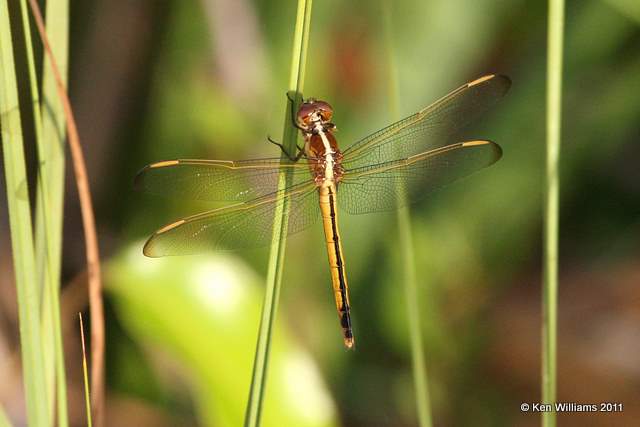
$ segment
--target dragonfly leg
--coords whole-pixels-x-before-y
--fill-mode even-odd
[[[295,99],[291,97],[291,93],[288,91],[286,94],[287,98],[290,102],[291,107],[290,111],[291,119],[292,124],[298,129],[304,132],[305,132],[306,129],[304,127],[300,126],[298,122],[297,121],[295,108]]]
[[[279,147],[288,158],[294,162],[299,160],[302,156],[304,152],[303,148],[302,148],[298,145],[296,145],[297,151],[298,149],[297,155],[293,157],[289,155],[289,153],[285,149],[282,143],[279,143],[269,136],[268,135],[267,139],[269,142]]]

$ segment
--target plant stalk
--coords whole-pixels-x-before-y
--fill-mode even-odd
[[[91,321],[91,379],[93,419],[97,427],[104,427],[104,407],[105,361],[104,312],[102,297],[102,288],[100,258],[94,213],[86,166],[76,122],[60,69],[58,65],[46,32],[40,8],[36,0],[28,0],[46,54],[49,59],[58,97],[63,107],[68,133],[68,139],[81,209],[83,228],[85,236],[88,279],[89,285],[89,297]]]
[[[89,377],[87,367],[87,362],[85,342],[84,327],[82,313],[78,313],[79,315],[79,324],[81,339],[82,361],[83,380],[84,386],[84,391],[85,407],[87,419],[87,426],[92,427],[91,402],[90,398],[89,381]]]
[[[411,346],[412,368],[414,384],[416,409],[420,427],[431,427],[432,421],[426,364],[424,355],[420,316],[419,298],[418,293],[410,211],[407,206],[406,191],[403,184],[399,183],[397,192],[399,209],[397,214],[399,235],[400,257],[403,261],[402,274],[405,289],[407,316]],[[383,3],[384,34],[388,73],[388,96],[390,112],[392,120],[399,120],[399,103],[397,65],[393,49],[393,27],[390,2],[386,0]]]
[[[9,5],[7,1],[0,1],[0,126],[2,134],[2,140],[12,251],[17,292],[23,376],[28,424],[35,426],[50,426],[50,421],[47,408],[48,394],[42,348],[42,334],[39,315],[40,311],[39,291],[35,274],[36,270],[31,223],[31,215],[24,154],[24,145],[18,97],[18,88],[13,51],[13,43],[9,13]]]
[[[50,418],[53,418],[53,402],[57,402],[57,412],[58,426],[63,427],[68,425],[66,378],[60,314],[60,278],[64,182],[64,162],[65,158],[64,145],[65,130],[61,103],[57,98],[49,59],[44,58],[43,101],[40,103],[27,4],[26,0],[22,0],[20,4],[31,88],[34,123],[38,157],[38,165],[36,209],[35,248],[37,268],[37,279],[42,285],[42,311],[41,320],[43,336],[43,352],[49,401],[47,402]],[[65,71],[67,62],[68,25],[68,0],[52,0],[47,3],[47,19],[53,29],[52,34],[56,42],[54,46]]]
[[[564,14],[564,0],[550,0],[548,15],[548,52],[547,75],[547,100],[546,135],[547,141],[546,164],[546,184],[544,230],[543,289],[542,368],[542,402],[552,404],[556,403],[556,387],[557,300],[558,290],[558,242],[559,220],[559,167],[561,132],[561,103]],[[555,412],[551,411],[542,413],[542,426],[553,427],[557,424]]]
[[[260,425],[262,409],[265,392],[273,327],[277,311],[283,271],[289,208],[288,200],[284,198],[284,202],[276,206],[264,301],[253,366],[252,377],[244,423],[244,427],[256,427]],[[291,120],[290,111],[301,102],[306,62],[308,42],[311,19],[312,0],[298,0],[297,16],[295,27],[290,78],[283,134],[283,145],[288,154],[295,153],[298,133]],[[278,180],[278,191],[288,187],[292,182],[292,176],[290,168],[283,168]],[[281,158],[281,162],[289,162],[287,155],[283,152]]]

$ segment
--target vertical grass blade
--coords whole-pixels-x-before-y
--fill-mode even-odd
[[[104,408],[105,358],[104,313],[102,297],[102,288],[100,259],[94,212],[87,171],[79,135],[72,109],[63,79],[46,32],[41,12],[37,0],[28,0],[37,29],[44,47],[44,51],[51,64],[51,71],[55,81],[56,93],[63,107],[65,119],[69,136],[68,140],[73,164],[73,168],[80,202],[85,242],[89,288],[89,300],[91,312],[92,349],[91,356],[92,360],[91,375],[93,419],[98,427],[102,427],[105,421]]]
[[[38,426],[50,426],[47,408],[48,395],[42,351],[39,295],[36,276],[30,206],[27,185],[21,123],[12,43],[11,26],[7,1],[1,0],[0,5],[0,122],[6,180],[10,231],[18,301],[21,347],[27,414],[29,425]]]
[[[564,0],[550,0],[548,15],[548,52],[547,75],[547,105],[546,128],[547,145],[546,160],[546,184],[544,226],[543,293],[542,364],[542,402],[553,404],[556,400],[556,352],[557,328],[558,259],[559,199],[559,168],[561,125],[561,104],[562,70],[564,16]],[[556,418],[554,410],[542,414],[542,426],[551,427],[556,426]]]
[[[424,354],[421,328],[419,300],[418,293],[410,211],[406,202],[406,188],[398,188],[398,202],[400,206],[406,206],[398,210],[398,222],[400,257],[403,261],[402,270],[402,278],[405,288],[407,315],[411,344],[412,366],[417,414],[420,427],[430,427],[432,423],[430,401],[429,397],[427,372]],[[399,119],[399,102],[397,68],[393,47],[393,25],[391,15],[391,3],[387,0],[383,0],[383,28],[384,32],[385,56],[387,60],[388,101],[392,122]]]
[[[288,204],[284,203],[276,209],[272,241],[270,249],[270,253],[265,294],[255,354],[250,388],[244,423],[244,427],[256,427],[260,425],[261,413],[265,392],[272,332],[280,293],[286,243],[285,237],[288,226]],[[303,87],[311,16],[312,0],[298,0],[297,16],[295,25],[291,68],[288,94],[292,98],[287,101],[283,134],[283,147],[289,153],[295,153],[296,149],[297,130],[291,122],[290,112],[301,100]],[[280,173],[278,189],[286,188],[293,181],[290,171]],[[286,156],[283,152],[282,161],[288,161]]]
[[[36,215],[36,237],[39,236],[40,227],[46,230],[46,247],[36,238],[36,257],[41,260],[41,253],[45,251],[50,280],[43,302],[44,307],[50,306],[50,316],[43,316],[43,322],[50,318],[53,331],[55,358],[56,395],[58,426],[63,427],[68,425],[66,378],[60,311],[60,292],[61,288],[60,275],[62,255],[62,234],[64,211],[65,140],[66,134],[63,106],[56,93],[56,86],[50,60],[45,53],[43,60],[42,97],[40,107],[42,122],[41,143],[38,147],[39,167],[39,189],[49,197],[36,197],[37,207],[43,206],[48,215]],[[46,4],[47,9],[46,13],[47,27],[54,54],[58,61],[64,83],[67,84],[69,23],[69,0],[49,0]]]
[[[50,418],[53,418],[53,402],[57,400],[57,411],[58,425],[63,427],[68,425],[66,383],[60,313],[60,270],[61,260],[64,176],[64,118],[61,104],[56,95],[50,61],[44,56],[43,99],[42,106],[39,101],[39,92],[32,46],[29,15],[26,0],[22,0],[20,4],[21,8],[27,59],[32,96],[34,121],[38,158],[38,174],[36,196],[35,252],[38,282],[45,284],[42,288],[42,313],[41,320],[43,336],[43,352],[49,400],[48,407]],[[66,76],[68,32],[68,0],[52,0],[47,3],[47,18],[51,28],[53,50],[61,57]],[[55,385],[56,393],[52,392]]]
[[[52,261],[50,249],[51,237],[51,217],[47,208],[48,203],[46,199],[49,195],[47,189],[47,183],[44,179],[42,172],[44,160],[41,155],[41,151],[44,144],[42,138],[42,124],[40,107],[39,92],[34,60],[33,47],[30,29],[28,12],[25,1],[21,0],[20,5],[25,48],[24,53],[26,58],[31,95],[31,106],[33,110],[33,120],[35,140],[38,152],[38,170],[35,207],[35,228],[34,233],[35,247],[36,276],[41,304],[41,314],[40,318],[42,335],[42,346],[47,392],[47,406],[49,419],[52,420],[54,415],[54,403],[56,398],[54,390],[55,384],[55,372],[54,367],[56,358],[54,336],[54,311],[52,295],[53,289]]]
[[[85,344],[84,327],[83,322],[82,313],[79,313],[79,321],[81,340],[82,358],[83,378],[84,388],[85,408],[87,416],[87,426],[92,427],[91,403],[90,402],[89,379],[87,366],[86,349]]]

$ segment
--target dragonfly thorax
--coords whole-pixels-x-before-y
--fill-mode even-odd
[[[311,170],[317,185],[322,186],[333,185],[341,179],[343,172],[341,164],[342,156],[333,133],[335,125],[330,122],[333,114],[333,109],[327,102],[309,98],[300,105],[296,117],[297,124],[304,136],[305,142],[305,154],[310,162]]]

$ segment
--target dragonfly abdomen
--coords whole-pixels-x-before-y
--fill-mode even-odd
[[[343,334],[344,343],[347,348],[353,348],[354,342],[350,314],[350,307],[347,280],[346,276],[343,251],[339,231],[336,204],[336,188],[335,184],[319,187],[319,196],[320,208],[322,213],[326,244],[331,274],[334,297]]]

